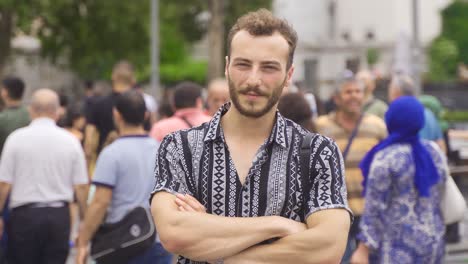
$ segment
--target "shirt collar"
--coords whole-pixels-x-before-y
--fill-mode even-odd
[[[225,104],[218,110],[209,123],[208,130],[204,139],[205,142],[209,141],[213,141],[217,139],[224,142],[224,138],[222,134],[221,121],[221,117],[228,111],[231,106],[230,102]],[[275,123],[273,127],[272,132],[269,137],[267,142],[270,144],[274,142],[284,148],[287,148],[287,143],[286,122],[283,116],[277,110],[276,112]]]

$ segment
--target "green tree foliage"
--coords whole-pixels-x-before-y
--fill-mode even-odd
[[[428,80],[436,82],[442,82],[449,81],[453,80],[456,75],[457,69],[457,65],[459,57],[459,53],[458,48],[455,42],[451,40],[444,37],[438,37],[432,42],[428,52],[429,52],[430,61],[429,62],[429,71]]]
[[[12,36],[12,31],[18,29],[28,34],[35,35],[41,39],[43,55],[57,63],[66,61],[69,67],[84,78],[108,78],[113,64],[120,59],[127,59],[136,65],[139,79],[148,79],[150,71],[150,0],[123,1],[97,0],[0,0],[0,46],[1,50],[0,65],[4,63],[2,56],[6,57],[9,52],[9,41]],[[200,82],[205,82],[207,66],[206,62],[195,61],[190,58],[189,49],[192,43],[200,39],[206,32],[206,21],[201,21],[201,15],[207,12],[208,8],[207,1],[201,0],[159,0],[160,20],[160,43],[161,81],[166,82],[174,82],[181,79],[189,79]],[[271,0],[226,0],[226,27],[230,27],[238,16],[248,11],[263,7],[271,7]],[[13,29],[8,33],[5,28]],[[3,18],[12,18],[7,21]]]
[[[461,0],[455,0],[442,11],[442,31],[439,37],[434,40],[429,48],[429,59],[430,61],[428,79],[434,81],[447,81],[456,79],[457,68],[457,64],[461,62],[468,65],[468,35],[466,32],[466,25],[468,25],[468,2]]]

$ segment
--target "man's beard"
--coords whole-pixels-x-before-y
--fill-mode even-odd
[[[229,91],[232,103],[234,104],[234,106],[242,115],[253,118],[259,118],[263,116],[271,110],[277,103],[282,93],[283,88],[287,80],[286,77],[282,83],[278,86],[274,88],[271,95],[262,91],[261,91],[259,87],[248,87],[241,90],[237,90],[234,84],[228,75]],[[268,97],[268,101],[264,107],[258,110],[253,109],[255,103],[250,103],[251,109],[247,107],[242,106],[239,98],[239,94],[246,94],[250,92],[254,92],[256,96]]]

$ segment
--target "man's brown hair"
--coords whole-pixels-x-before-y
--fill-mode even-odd
[[[285,19],[280,19],[274,16],[271,12],[263,8],[254,12],[250,12],[238,18],[236,22],[230,30],[228,36],[227,42],[228,58],[231,53],[231,46],[232,40],[235,34],[242,30],[246,30],[250,34],[254,36],[270,36],[277,32],[283,36],[289,45],[289,51],[287,65],[287,70],[291,67],[297,42],[297,33]]]

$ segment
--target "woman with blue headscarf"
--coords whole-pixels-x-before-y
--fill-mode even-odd
[[[416,98],[408,96],[403,96],[392,102],[385,116],[389,136],[370,151],[362,161],[360,165],[364,178],[363,184],[366,203],[360,224],[359,245],[352,258],[350,263],[441,263],[444,255],[444,231],[445,227],[440,208],[441,196],[447,173],[445,167],[446,159],[438,147],[433,143],[421,140],[417,134],[424,124],[424,108]]]

